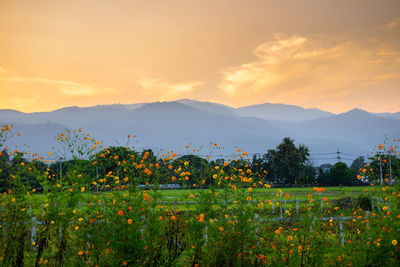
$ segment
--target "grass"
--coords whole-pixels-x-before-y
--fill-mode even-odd
[[[246,188],[238,189],[247,194],[252,196],[252,200],[259,201],[275,200],[274,214],[279,214],[280,210],[280,200],[282,197],[283,204],[286,201],[292,201],[286,203],[286,208],[294,210],[296,209],[295,199],[299,199],[299,205],[300,209],[308,206],[307,202],[301,200],[309,200],[308,195],[313,189],[309,187],[299,187],[297,188],[272,188],[268,189],[258,188],[254,188],[250,194]],[[177,189],[159,190],[159,195],[158,202],[168,210],[174,210],[182,212],[189,212],[195,209],[195,205],[186,202],[194,202],[197,200],[189,198],[190,194],[198,192],[200,190],[210,190],[208,189],[195,189]],[[312,196],[313,200],[318,202],[322,197],[326,197],[330,200],[339,199],[345,197],[357,197],[367,190],[370,192],[374,192],[376,188],[363,186],[349,187],[324,187],[326,192],[312,192]],[[33,216],[39,216],[41,213],[41,207],[45,202],[46,198],[46,194],[34,194],[32,197],[32,212]],[[83,194],[82,208],[85,209],[86,204],[90,202],[96,194],[100,198],[106,193],[101,191],[97,193],[88,192]],[[215,209],[219,209],[224,208],[224,203],[220,203],[214,206]],[[126,191],[122,190],[120,191],[114,191],[114,194],[122,196]],[[228,203],[225,209],[230,209],[234,206],[232,203]],[[228,202],[236,200],[231,196],[227,197]],[[222,193],[224,189],[219,189],[215,192]],[[279,189],[283,192],[282,196],[278,195]],[[270,212],[272,213],[272,207],[269,207]],[[289,197],[284,196],[289,193]]]

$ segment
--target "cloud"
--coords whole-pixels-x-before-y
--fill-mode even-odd
[[[386,25],[386,28],[389,30],[391,30],[399,26],[400,24],[400,18],[397,18],[395,19]]]
[[[127,69],[118,69],[116,70],[128,73],[134,77],[134,81],[143,89],[142,94],[148,97],[153,99],[155,98],[159,100],[164,101],[174,100],[178,98],[187,97],[189,94],[194,92],[200,86],[204,85],[204,82],[194,80],[190,81],[182,82],[170,82],[165,79],[161,78],[157,74],[140,71],[136,71]]]
[[[44,84],[49,85],[53,88],[57,89],[62,94],[70,96],[91,96],[101,94],[107,94],[116,92],[115,88],[102,88],[96,87],[89,85],[70,81],[50,79],[40,78],[34,78],[14,76],[3,76],[5,77],[0,77],[0,79],[11,82],[24,83],[40,83]]]
[[[380,86],[380,93],[384,92],[388,83],[394,83],[400,74],[400,50],[389,46],[385,43],[376,41],[370,43],[345,40],[339,41],[331,39],[327,36],[289,36],[275,35],[273,40],[261,44],[254,49],[255,60],[221,71],[220,89],[225,92],[227,97],[243,104],[251,104],[263,102],[279,102],[295,104],[306,106],[320,106],[337,101],[336,110],[349,105],[351,101],[354,105],[370,96],[369,102],[377,94],[375,86]],[[362,98],[354,100],[355,95]]]

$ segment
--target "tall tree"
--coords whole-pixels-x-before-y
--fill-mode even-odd
[[[299,178],[300,173],[309,156],[309,152],[308,148],[303,145],[296,146],[293,139],[286,137],[277,147],[275,150],[269,150],[265,158],[270,162],[272,173],[276,180],[280,180],[285,183],[292,184],[296,182]]]
[[[365,158],[361,156],[361,157],[356,158],[352,163],[350,167],[353,171],[357,172],[361,171],[359,170],[365,166]]]

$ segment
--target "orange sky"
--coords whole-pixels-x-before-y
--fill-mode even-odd
[[[187,98],[217,102],[237,107],[268,102],[292,104],[307,107],[315,107],[338,113],[357,107],[375,112],[400,112],[400,0],[291,1],[287,0],[272,1],[258,0],[249,1],[215,0],[190,1],[184,0],[153,0],[149,1],[91,0],[56,1],[52,0],[0,0],[0,109],[15,109],[27,112],[53,110],[67,105],[88,106],[99,104],[151,102]]]

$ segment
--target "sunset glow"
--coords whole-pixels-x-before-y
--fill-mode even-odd
[[[0,6],[0,109],[14,109],[26,112],[47,111],[67,106],[87,106],[118,103],[128,104],[141,102],[166,101],[188,98],[221,103],[235,107],[264,103],[282,103],[322,109],[337,113],[346,111],[356,107],[373,112],[400,112],[400,1],[294,1],[177,1],[102,1],[98,0],[72,1],[20,1],[2,0]]]

